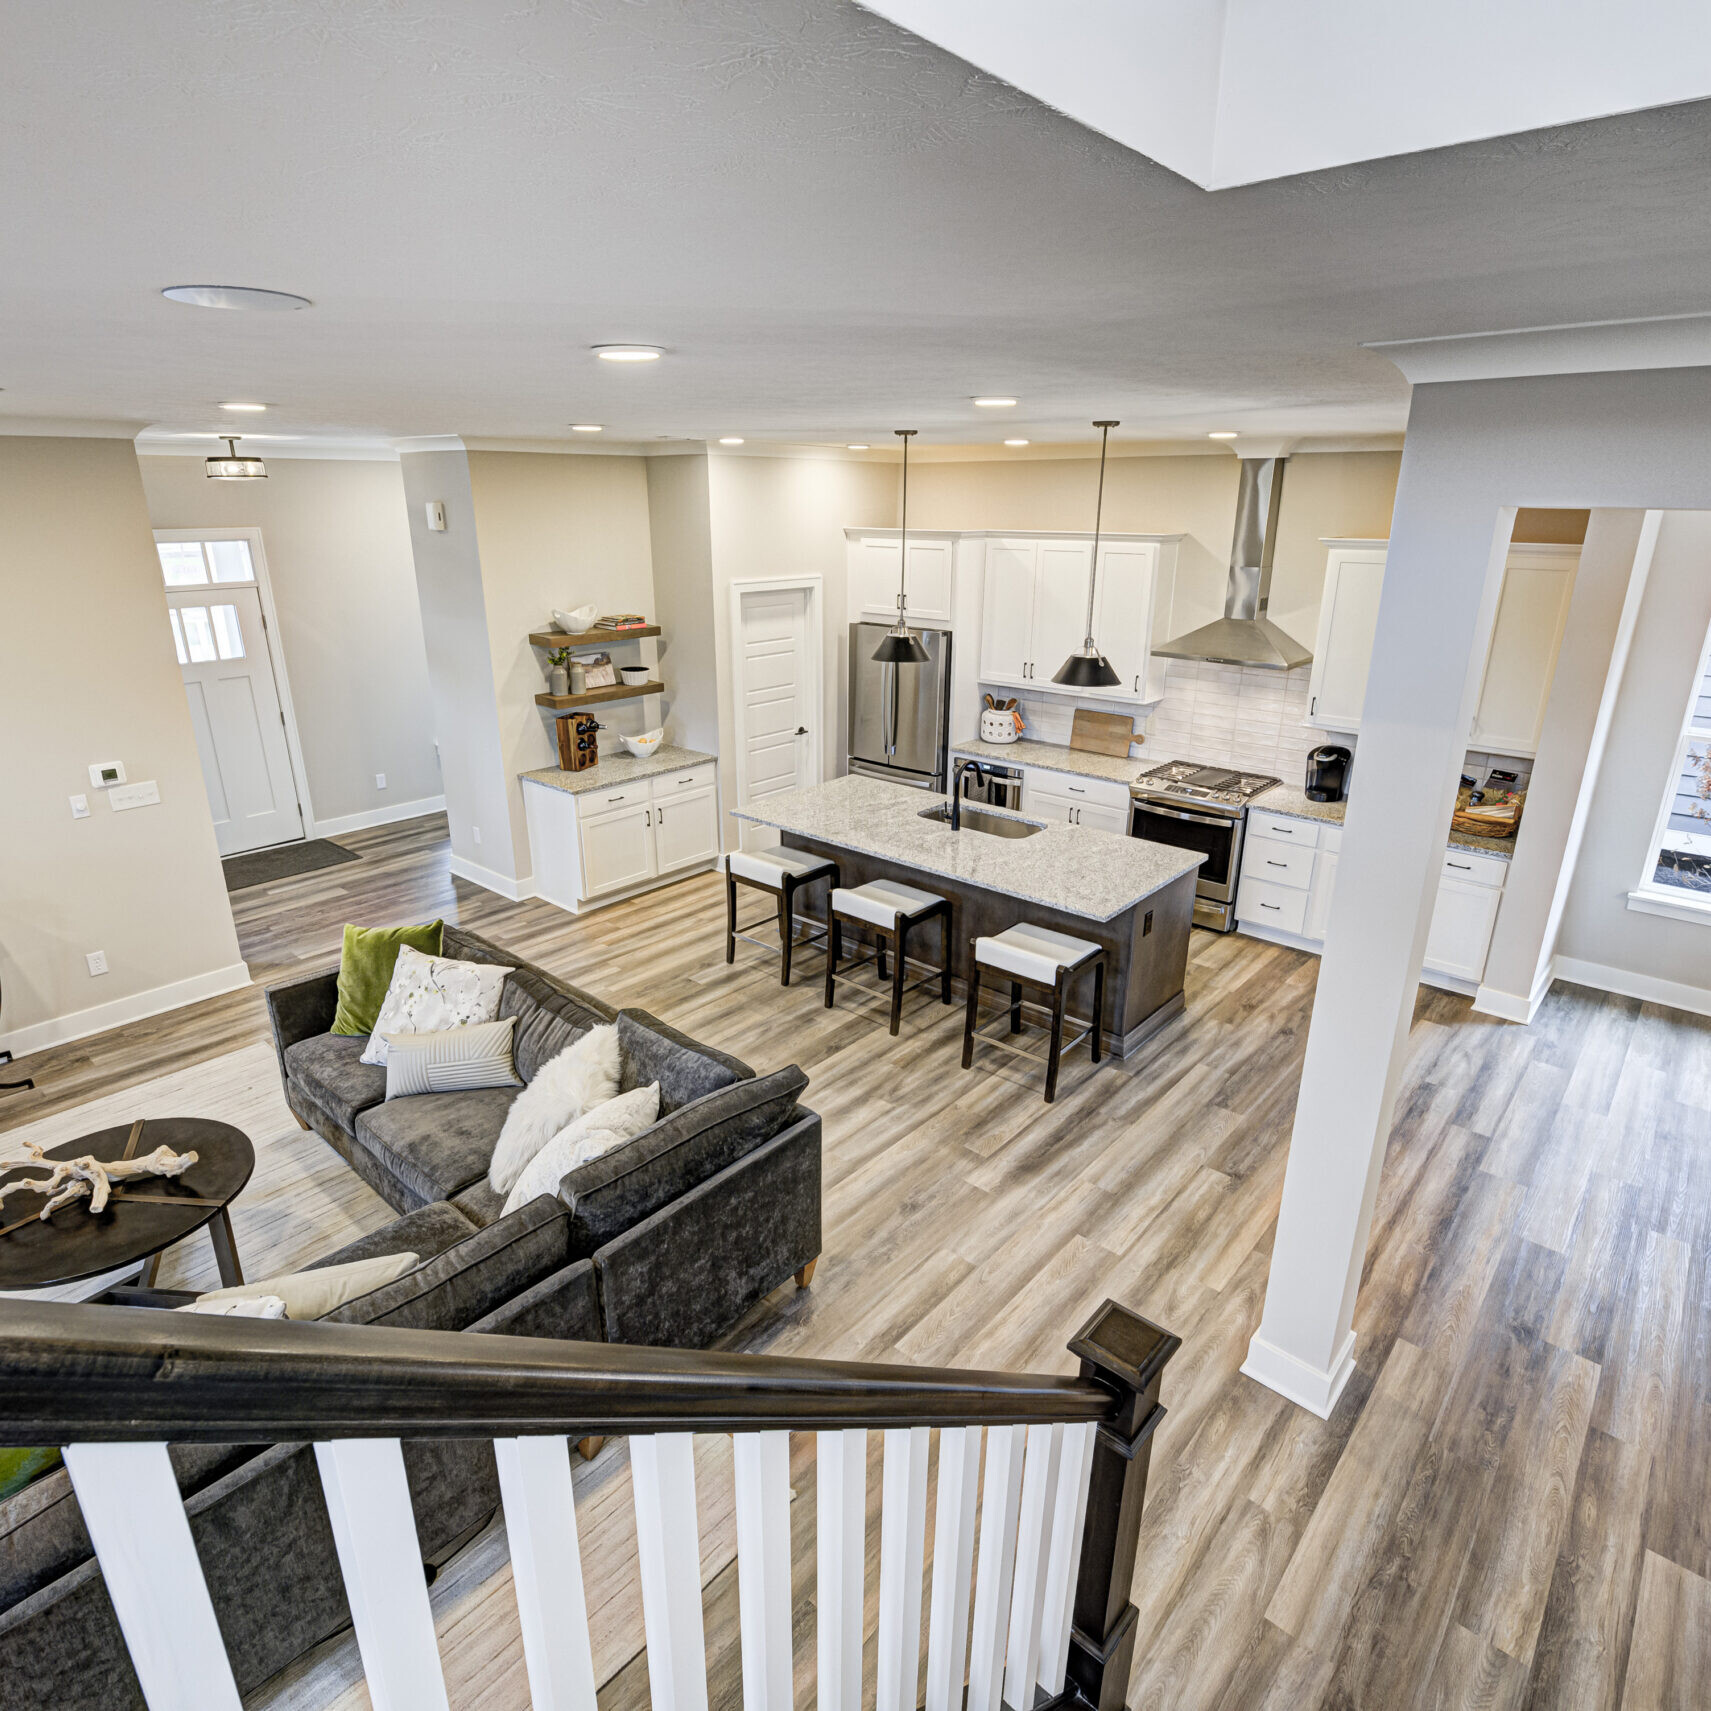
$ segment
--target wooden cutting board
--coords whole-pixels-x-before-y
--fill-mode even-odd
[[[1070,749],[1101,754],[1118,758],[1127,758],[1132,741],[1136,741],[1132,718],[1078,708],[1074,713]]]

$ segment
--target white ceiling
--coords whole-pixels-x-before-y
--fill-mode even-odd
[[[1711,103],[1682,106],[1210,193],[844,0],[150,0],[43,6],[8,0],[0,216],[0,418],[120,418],[182,431],[219,427],[218,399],[263,399],[276,433],[562,439],[570,421],[605,422],[610,440],[718,437],[840,442],[918,425],[925,440],[1086,439],[1091,416],[1120,416],[1125,437],[1199,436],[1215,428],[1347,438],[1402,427],[1408,390],[1395,366],[1361,342],[1711,309]],[[206,312],[160,298],[175,283],[267,285],[314,299],[298,315]],[[662,343],[671,354],[645,369],[597,364],[587,347],[612,339]],[[996,390],[1024,401],[998,421],[968,400]]]

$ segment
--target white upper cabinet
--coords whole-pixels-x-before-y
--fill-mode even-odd
[[[1003,684],[1023,684],[1026,680],[1033,615],[1039,542],[1032,540],[994,540],[987,542],[981,656],[981,680]]]
[[[1470,737],[1471,747],[1508,755],[1532,756],[1536,752],[1548,694],[1566,621],[1580,550],[1577,546],[1519,544],[1511,546],[1478,709]]]
[[[1029,681],[1050,683],[1052,676],[1083,643],[1086,633],[1087,605],[1092,556],[1092,544],[1073,541],[1043,541],[1040,545],[1029,656]]]
[[[1098,605],[1095,636],[1120,681],[1116,692],[1121,698],[1155,700],[1163,693],[1163,662],[1153,663],[1150,650],[1154,640],[1165,639],[1154,617],[1158,610],[1160,546],[1155,542],[1106,542],[1101,544],[1098,580]],[[1168,615],[1170,602],[1162,602]],[[1149,671],[1155,680],[1149,688]]]
[[[1358,732],[1374,638],[1387,546],[1384,541],[1330,541],[1317,636],[1310,676],[1308,724],[1344,732]]]
[[[876,531],[847,538],[851,608],[863,620],[896,622],[900,580],[900,538],[897,531]],[[912,532],[909,539],[909,569],[907,589],[907,616],[912,623],[949,627],[953,619],[955,537],[943,534],[916,535]]]

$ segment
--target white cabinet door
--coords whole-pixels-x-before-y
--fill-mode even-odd
[[[1536,752],[1546,704],[1567,615],[1580,551],[1576,547],[1519,547],[1510,550],[1477,713],[1470,736],[1470,746],[1503,754],[1531,756]]]
[[[981,680],[1019,685],[1025,682],[1035,590],[1038,542],[995,540],[987,542],[981,658]]]
[[[949,625],[952,621],[954,577],[953,546],[952,541],[935,539],[917,540],[912,538],[909,543],[909,564],[907,584],[907,614],[911,622],[918,622]]]
[[[1128,812],[1126,808],[1118,808],[1096,803],[1088,803],[1077,808],[1073,823],[1081,826],[1125,835],[1128,829]]]
[[[1309,724],[1346,732],[1358,732],[1370,663],[1385,562],[1383,549],[1332,549],[1329,554],[1309,689]]]
[[[1472,981],[1482,980],[1492,932],[1502,892],[1489,886],[1445,878],[1440,884],[1424,958],[1426,968]]]
[[[709,789],[670,796],[664,801],[656,801],[653,807],[656,866],[658,872],[665,873],[693,863],[712,859],[717,853],[717,821],[713,791]]]
[[[895,540],[863,538],[852,543],[849,551],[850,603],[863,619],[895,621],[899,584],[899,546]]]
[[[1028,681],[1049,683],[1054,675],[1085,640],[1092,543],[1044,541],[1040,544],[1028,660]]]
[[[894,538],[862,538],[850,548],[851,603],[864,619],[894,622],[897,614],[900,572],[899,540]],[[907,612],[911,622],[950,625],[953,607],[953,543],[947,539],[910,539]]]
[[[643,803],[595,815],[578,823],[582,854],[583,894],[588,897],[644,881],[655,874],[653,812],[650,804]]]
[[[1305,936],[1322,944],[1326,937],[1335,886],[1339,855],[1335,852],[1321,850],[1315,857],[1304,928]]]
[[[1050,823],[1073,824],[1076,809],[1081,804],[1058,789],[1043,788],[1025,777],[1022,806],[1022,812],[1029,817]]]
[[[1121,681],[1108,693],[1111,699],[1140,701],[1147,697],[1147,679],[1159,552],[1158,543],[1105,543],[1100,550],[1098,606],[1095,635],[1104,654]]]

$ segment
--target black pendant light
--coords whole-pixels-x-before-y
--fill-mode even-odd
[[[900,583],[897,623],[883,638],[871,657],[875,662],[897,664],[920,664],[928,661],[929,655],[922,641],[908,626],[906,612],[907,539],[907,467],[908,441],[918,430],[894,430],[903,443],[902,508]]]
[[[1086,630],[1083,646],[1071,654],[1052,679],[1055,684],[1088,689],[1116,686],[1121,680],[1096,645],[1093,634],[1103,490],[1109,430],[1120,424],[1112,419],[1092,423],[1102,431],[1101,455],[1092,560],[1087,603]]]

